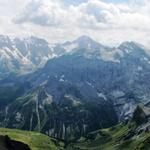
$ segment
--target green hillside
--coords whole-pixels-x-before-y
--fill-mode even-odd
[[[25,131],[13,129],[10,129],[0,128],[0,135],[8,135],[11,139],[22,142],[26,144],[33,150],[62,150],[63,144],[61,148],[60,144],[61,146],[61,143],[57,144],[59,143],[55,142],[55,145],[53,141],[55,140],[51,139],[47,136],[40,133],[34,132]]]
[[[70,144],[70,146],[68,146],[68,150],[150,150],[150,133],[148,132],[146,133],[145,131],[137,133],[133,131],[134,130],[127,125],[121,124],[117,126],[112,128],[100,130],[90,133],[89,133],[87,137],[83,138],[82,138],[77,142],[73,144]]]
[[[92,132],[88,134],[84,137],[82,137],[75,143],[73,143],[68,146],[68,150],[150,150],[150,107],[147,107],[142,104],[138,105],[133,114],[133,118],[123,123],[117,125],[117,126],[106,129],[103,129]]]

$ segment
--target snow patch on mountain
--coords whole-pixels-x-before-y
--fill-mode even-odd
[[[67,43],[63,45],[63,47],[67,53],[71,52],[75,49],[79,47],[78,43],[68,43],[70,44]]]
[[[107,97],[102,93],[97,93],[97,94],[99,98],[104,98],[102,99],[107,100]]]

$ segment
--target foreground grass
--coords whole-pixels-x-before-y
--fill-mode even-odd
[[[125,140],[124,138],[133,128],[123,124],[120,124],[116,126],[111,128],[99,130],[90,133],[85,137],[81,137],[77,142],[69,144],[69,146],[64,150],[150,150],[150,132],[146,132],[136,133],[131,137]],[[63,150],[64,145],[60,142],[53,139],[51,139],[47,136],[40,133],[34,132],[25,131],[13,129],[10,129],[0,128],[0,135],[8,135],[11,139],[16,140],[22,142],[26,144],[33,150]]]
[[[60,147],[58,148],[52,141],[49,137],[40,133],[34,132],[25,131],[13,129],[0,128],[0,135],[8,135],[11,139],[16,140],[22,142],[26,144],[33,150],[59,150],[63,148]]]

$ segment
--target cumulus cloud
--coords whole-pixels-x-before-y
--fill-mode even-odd
[[[23,12],[17,16],[14,20],[14,22],[19,24],[20,23],[31,22],[35,24],[37,24],[43,26],[56,26],[60,24],[62,19],[61,17],[65,12],[64,10],[60,8],[59,3],[57,1],[53,2],[53,1],[32,0],[25,8]]]
[[[71,25],[75,27],[87,27],[89,28],[102,27],[105,25],[114,23],[116,17],[118,18],[120,14],[126,11],[127,7],[115,6],[117,5],[105,3],[98,0],[91,0],[89,1],[76,6],[72,5],[67,7],[63,6],[62,2],[58,1],[59,0],[53,1],[33,0],[25,7],[24,11],[23,11],[19,16],[14,19],[15,23],[31,23],[43,26],[55,26],[55,28],[58,24],[60,26],[58,27]]]
[[[150,45],[150,41],[147,34],[150,34],[150,13],[150,5],[149,0],[131,0],[127,3],[107,3],[101,0],[81,0],[76,3],[71,3],[67,5],[67,0],[57,0],[53,1],[41,0],[29,0],[23,5],[22,9],[19,9],[11,19],[12,27],[19,31],[19,33],[28,33],[44,37],[51,41],[60,41],[65,40],[72,39],[83,34],[86,34],[105,44],[116,44],[127,40],[131,40],[143,43],[144,44]],[[17,5],[22,0],[15,0]]]

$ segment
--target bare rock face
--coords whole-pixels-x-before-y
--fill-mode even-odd
[[[31,150],[28,145],[25,144],[21,142],[17,141],[15,141],[11,139],[6,135],[7,136],[0,136],[0,150]]]
[[[149,107],[141,106],[143,105],[138,105],[133,114],[133,121],[135,121],[137,125],[140,125],[144,123],[148,122],[148,121],[150,117],[150,108]]]

